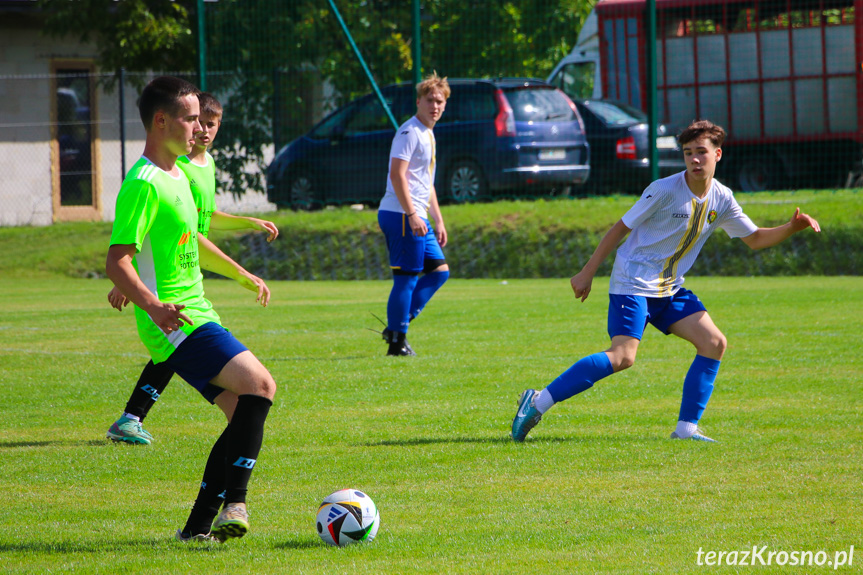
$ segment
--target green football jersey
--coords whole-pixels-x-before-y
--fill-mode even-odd
[[[208,237],[212,213],[216,210],[215,198],[216,190],[215,167],[213,159],[209,152],[205,152],[206,165],[202,166],[191,161],[185,156],[180,156],[177,161],[177,165],[183,170],[189,180],[195,204],[198,210],[198,230],[204,237]]]
[[[195,329],[208,322],[220,323],[220,318],[204,295],[199,259],[197,234],[198,218],[188,180],[182,170],[176,178],[160,169],[143,156],[128,173],[119,192],[110,245],[135,245],[136,253],[133,264],[143,283],[163,302],[185,305],[182,312],[190,318],[194,325],[184,325],[179,331],[166,334],[152,321],[147,313],[135,306],[135,312],[139,335],[155,363],[164,362]]]

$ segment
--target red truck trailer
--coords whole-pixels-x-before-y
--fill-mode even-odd
[[[744,190],[860,185],[863,150],[863,69],[863,17],[856,19],[856,12],[863,10],[863,0],[656,0],[657,22],[656,48],[659,121],[680,128],[696,118],[707,118],[725,127],[729,134],[718,175]],[[596,5],[592,33],[580,35],[580,45],[554,71],[549,80],[576,96],[616,99],[646,110],[646,67],[647,25],[645,0],[600,0]],[[592,58],[594,64],[564,76]]]

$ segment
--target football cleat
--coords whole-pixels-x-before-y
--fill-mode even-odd
[[[105,437],[116,442],[123,442],[133,444],[149,445],[153,440],[153,436],[146,431],[142,426],[141,422],[123,416],[112,424]]]
[[[535,389],[527,389],[522,393],[518,403],[518,410],[512,424],[512,429],[511,433],[513,440],[520,442],[524,441],[527,435],[540,421],[542,416],[536,407],[535,400],[538,393]]]
[[[699,441],[708,442],[717,442],[717,441],[702,434],[701,429],[696,429],[692,436],[688,437],[683,437],[679,435],[676,431],[672,432],[670,438],[673,439],[679,439]]]
[[[178,529],[175,534],[175,539],[181,542],[188,543],[190,542],[195,543],[199,542],[206,543],[220,541],[210,533],[204,534],[197,534],[193,535],[189,534],[184,534],[181,529]]]
[[[229,503],[224,506],[221,512],[214,521],[211,535],[222,543],[231,538],[241,538],[246,534],[249,528],[248,514],[245,503]]]
[[[388,356],[416,356],[416,354],[406,339],[406,335],[399,332],[393,332],[387,328],[385,328],[382,333],[383,338],[389,345],[387,353]]]

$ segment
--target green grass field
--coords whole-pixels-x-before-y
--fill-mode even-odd
[[[211,444],[224,425],[222,415],[176,377],[146,421],[157,442],[147,447],[114,445],[103,436],[119,413],[146,358],[130,309],[120,314],[107,306],[108,281],[51,277],[23,282],[8,275],[0,280],[0,383],[5,391],[0,407],[0,487],[6,499],[0,509],[0,570],[9,573],[418,573],[642,573],[746,572],[748,567],[698,567],[696,552],[745,550],[766,545],[772,551],[845,551],[855,545],[854,572],[863,561],[863,453],[860,313],[863,308],[863,279],[854,277],[746,278],[691,278],[686,285],[699,294],[730,343],[703,426],[718,444],[671,441],[683,378],[693,354],[687,343],[648,330],[635,366],[550,411],[524,444],[515,444],[507,437],[518,394],[526,387],[541,387],[582,356],[605,348],[606,279],[597,278],[591,298],[584,304],[574,302],[567,280],[452,280],[410,330],[417,358],[387,358],[370,311],[384,315],[388,282],[272,283],[273,301],[268,309],[257,308],[250,293],[230,282],[208,280],[207,292],[225,322],[267,365],[280,385],[250,491],[251,533],[224,546],[189,546],[172,541],[173,532],[185,522]],[[382,527],[374,544],[334,550],[320,542],[313,525],[318,502],[331,491],[348,486],[367,491],[381,509]],[[799,568],[772,566],[770,573],[799,572]]]

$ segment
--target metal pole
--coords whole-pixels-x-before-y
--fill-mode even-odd
[[[647,91],[648,113],[648,135],[650,170],[651,181],[659,179],[658,151],[656,145],[658,118],[657,85],[657,63],[656,40],[657,33],[656,18],[656,0],[647,0],[647,65]]]
[[[421,43],[420,45],[421,35],[420,18],[421,14],[420,7],[420,0],[413,0],[412,22],[413,26],[413,76],[415,85],[419,84],[422,80],[421,59]]]
[[[275,150],[277,154],[280,149],[281,145],[281,116],[280,112],[281,72],[277,66],[273,73],[273,125],[272,130]]]
[[[199,88],[203,91],[207,90],[206,50],[205,21],[204,0],[197,0],[197,20],[198,42],[199,76]]]
[[[400,127],[393,115],[362,56],[335,4],[333,0],[328,0],[328,2],[359,62],[372,86],[373,90],[377,96],[393,126],[396,130]]]
[[[118,72],[119,80],[119,87],[118,91],[119,97],[119,121],[121,165],[121,180],[126,178],[126,154],[125,147],[126,143],[125,122],[125,68],[121,67]]]

